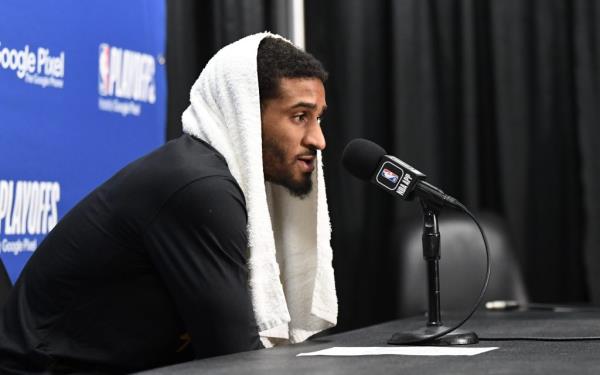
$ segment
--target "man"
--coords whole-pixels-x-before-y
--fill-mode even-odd
[[[9,297],[0,319],[0,370],[10,373],[57,372],[130,372],[205,357],[271,346],[283,342],[298,342],[336,322],[337,308],[329,243],[330,230],[319,151],[326,147],[319,121],[326,107],[324,85],[327,75],[318,61],[277,36],[264,33],[249,36],[220,50],[207,65],[190,92],[191,106],[183,113],[184,135],[125,167],[74,207],[42,242],[26,266]]]

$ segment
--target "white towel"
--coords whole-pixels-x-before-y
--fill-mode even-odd
[[[266,32],[246,37],[221,49],[208,63],[193,86],[190,95],[190,105],[182,116],[184,131],[208,142],[224,156],[231,172],[243,191],[247,203],[250,286],[252,302],[261,340],[266,347],[289,342],[294,343],[303,341],[311,335],[336,324],[337,320],[337,305],[330,242],[331,229],[325,191],[321,153],[317,152],[317,164],[313,177],[313,191],[303,199],[292,196],[285,188],[265,182],[262,165],[261,117],[256,59],[259,43],[265,36],[280,37]]]

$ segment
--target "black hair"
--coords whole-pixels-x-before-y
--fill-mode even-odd
[[[280,38],[266,37],[259,44],[257,56],[257,67],[260,99],[261,103],[265,100],[275,98],[279,96],[279,82],[281,78],[315,78],[320,79],[324,84],[329,75],[322,65],[315,57],[308,53],[299,49],[290,43]]]

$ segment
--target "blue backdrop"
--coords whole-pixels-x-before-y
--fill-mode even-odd
[[[0,5],[0,256],[14,282],[25,263],[42,239],[61,217],[85,195],[127,163],[164,143],[166,98],[164,55],[166,22],[165,5],[162,0],[88,0],[84,1],[66,0],[3,1]]]

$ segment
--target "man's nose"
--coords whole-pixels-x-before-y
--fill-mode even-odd
[[[311,148],[311,149],[322,150],[326,147],[326,142],[320,125],[318,121],[316,121],[308,127],[304,140],[305,146]]]

